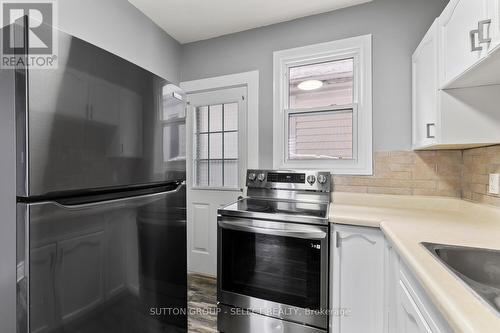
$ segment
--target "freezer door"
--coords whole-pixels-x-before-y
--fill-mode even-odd
[[[51,202],[32,204],[18,203],[18,332],[110,333],[175,332],[187,332],[187,285],[185,184],[172,190],[140,196],[70,205]]]
[[[62,32],[58,32],[59,46],[58,69],[20,69],[16,71],[16,95],[18,100],[16,105],[18,136],[18,196],[29,197],[66,194],[87,189],[120,187],[132,185],[157,183],[170,180],[185,179],[185,157],[174,153],[184,151],[185,122],[183,113],[175,110],[184,108],[180,93],[176,93],[178,103],[172,103],[172,85],[165,80],[123,59],[86,42]]]

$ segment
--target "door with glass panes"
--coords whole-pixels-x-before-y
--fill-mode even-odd
[[[216,276],[217,248],[217,209],[222,206],[235,201],[243,194],[244,182],[247,165],[247,135],[246,130],[247,126],[246,87],[236,87],[197,93],[188,94],[187,133],[188,140],[187,146],[188,218],[188,268],[190,272]]]

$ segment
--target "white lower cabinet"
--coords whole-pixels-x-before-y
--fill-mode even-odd
[[[397,316],[398,320],[398,332],[407,333],[432,333],[432,331],[418,307],[407,289],[404,284],[400,281],[398,284],[397,292],[398,300],[397,306],[398,314]]]
[[[384,322],[384,238],[380,230],[373,228],[335,225],[333,229],[333,239],[331,260],[332,270],[331,307],[332,311],[331,322],[331,332],[340,333],[383,332]]]
[[[330,307],[331,311],[330,332],[339,333],[452,333],[453,331],[432,302],[416,278],[407,267],[391,244],[386,241],[381,231],[375,228],[340,225],[335,225],[332,229],[331,256],[331,288]]]
[[[395,255],[396,259],[392,271],[397,273],[397,286],[389,285],[388,288],[396,288],[396,304],[395,309],[396,313],[394,315],[397,322],[397,332],[402,333],[452,333],[453,331],[429,298],[416,278],[406,266],[396,253]]]

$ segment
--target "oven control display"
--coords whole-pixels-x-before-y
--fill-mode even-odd
[[[295,173],[268,173],[267,176],[267,181],[269,182],[282,183],[293,183],[304,184],[306,179],[306,178],[305,174]]]

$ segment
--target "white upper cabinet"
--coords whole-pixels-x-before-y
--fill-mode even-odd
[[[440,66],[440,82],[442,86],[445,86],[451,81],[463,73],[472,66],[486,54],[486,43],[481,43],[480,38],[484,37],[479,30],[480,22],[486,20],[486,4],[487,0],[451,0],[439,18],[439,22],[442,47]]]
[[[443,89],[461,88],[496,84],[500,84],[500,78],[497,74],[500,70],[500,0],[451,0],[439,18],[440,55],[439,68],[439,87]]]
[[[487,21],[489,20],[492,22],[488,25],[485,25],[484,28],[487,29],[486,34],[486,39],[491,38],[488,49],[490,53],[497,50],[500,43],[500,0],[487,0]]]
[[[500,42],[500,24],[498,18],[500,0],[452,0],[425,35],[412,56],[412,149],[462,149],[496,144],[500,142],[500,113],[497,107],[500,103],[500,54],[498,46]]]
[[[438,58],[439,54],[438,49],[439,47],[438,22],[437,18],[434,23],[426,34],[416,50],[412,58],[412,81],[413,86],[412,93],[413,125],[413,147],[419,147],[429,146],[436,143],[436,133],[438,105]]]

